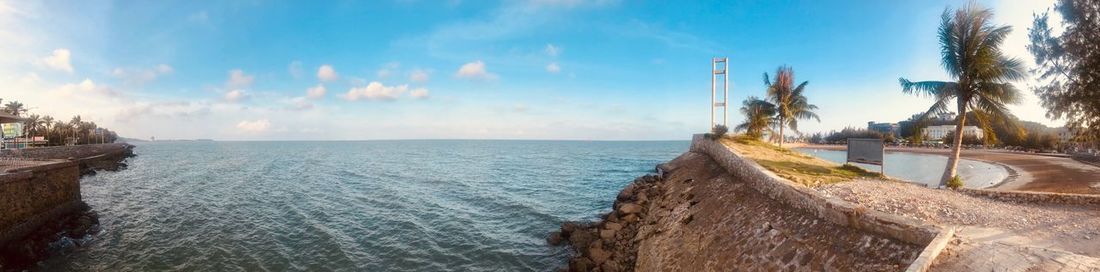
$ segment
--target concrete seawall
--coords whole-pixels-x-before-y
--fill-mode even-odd
[[[744,158],[728,147],[717,141],[707,139],[701,135],[694,135],[690,150],[708,155],[731,174],[772,199],[813,214],[820,218],[835,224],[869,232],[914,244],[925,246],[925,250],[910,265],[906,271],[925,271],[944,248],[954,231],[936,226],[922,223],[898,216],[863,208],[835,197],[829,197],[776,175],[751,160]]]
[[[0,270],[24,267],[48,256],[49,243],[61,237],[56,233],[64,232],[68,235],[83,236],[97,221],[93,213],[88,214],[88,208],[81,198],[80,177],[87,174],[94,174],[96,170],[117,170],[126,165],[121,162],[132,155],[132,145],[122,144],[38,148],[21,150],[5,150],[0,155]]]

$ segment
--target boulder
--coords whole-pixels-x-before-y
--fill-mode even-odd
[[[586,230],[577,230],[572,233],[569,237],[569,242],[575,247],[573,248],[581,249],[585,248],[595,239],[594,235],[590,232]]]
[[[562,236],[561,232],[557,231],[553,231],[555,232],[551,232],[549,236],[547,237],[547,241],[549,245],[556,246],[560,245],[562,241]]]
[[[571,271],[588,271],[596,267],[589,259],[582,256],[578,256],[573,258],[570,262],[569,266]]]
[[[616,232],[616,230],[609,230],[605,229],[600,231],[600,238],[604,240],[610,240],[615,237],[614,236]]]
[[[605,262],[610,258],[611,255],[612,254],[601,248],[603,247],[593,247],[589,249],[589,257],[596,266]]]
[[[625,214],[629,215],[638,213],[642,211],[642,207],[639,205],[631,203],[627,203],[620,206],[618,210],[620,214]]]
[[[604,224],[604,228],[609,230],[613,230],[617,231],[622,229],[622,225],[617,223],[609,222]]]
[[[629,215],[628,215],[622,219],[624,222],[631,223],[639,221],[640,218],[636,215],[635,214],[631,214]]]
[[[561,224],[561,233],[563,237],[568,237],[573,232],[578,229],[584,228],[579,223],[573,222],[565,222]]]
[[[605,262],[600,266],[603,272],[619,272],[623,271],[623,270],[619,263],[614,261],[615,260],[612,260]]]
[[[618,194],[617,199],[621,201],[625,200],[629,200],[633,198],[635,193],[635,188],[637,187],[637,183],[632,183],[628,185]]]

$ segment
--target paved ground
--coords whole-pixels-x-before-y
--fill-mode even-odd
[[[997,163],[1011,167],[1019,175],[1013,181],[991,189],[1071,193],[1100,194],[1100,167],[1080,162],[1068,157],[1004,151],[998,150],[964,150],[960,155],[964,158]],[[928,154],[945,155],[949,154],[950,149],[910,148],[888,148],[887,151],[895,151]],[[845,146],[829,145],[811,145],[806,147],[836,150],[844,150]]]
[[[819,191],[865,207],[939,225],[960,227],[953,245],[948,248],[949,253],[938,259],[934,269],[945,271],[1063,271],[1100,271],[1100,207],[1007,202],[966,195],[947,190],[931,189],[904,183],[874,180],[861,180],[816,187]]]

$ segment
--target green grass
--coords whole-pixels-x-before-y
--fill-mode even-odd
[[[840,165],[792,150],[779,147],[773,144],[742,136],[736,136],[724,139],[722,143],[736,150],[743,155],[755,161],[762,166],[778,175],[794,182],[808,186],[813,186],[848,181],[858,178],[871,177],[878,178],[882,175],[851,165]]]

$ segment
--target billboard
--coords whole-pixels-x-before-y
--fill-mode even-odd
[[[847,156],[847,162],[852,162],[883,166],[884,160],[884,145],[882,139],[872,138],[861,138],[859,139],[853,138],[848,139]]]
[[[5,124],[0,124],[0,128],[2,128],[4,138],[23,137],[23,123],[3,123]]]

